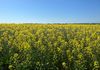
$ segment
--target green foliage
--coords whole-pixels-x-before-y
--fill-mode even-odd
[[[100,25],[83,25],[85,24],[80,25],[68,24],[69,25],[49,24],[27,24],[0,24],[0,70],[8,70],[6,69],[13,70],[100,70]]]

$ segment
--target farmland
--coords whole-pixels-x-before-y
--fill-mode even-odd
[[[40,70],[100,70],[100,25],[96,25],[90,24],[86,25],[84,24],[0,24],[0,70]]]

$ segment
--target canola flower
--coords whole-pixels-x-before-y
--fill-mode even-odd
[[[95,25],[91,24],[85,25],[87,24],[0,24],[0,70],[6,69],[6,70],[10,69],[8,70],[100,70],[100,25],[96,24]]]

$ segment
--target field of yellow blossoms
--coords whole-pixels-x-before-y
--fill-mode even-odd
[[[92,25],[94,24],[0,24],[0,70],[100,70],[100,25],[98,24]]]

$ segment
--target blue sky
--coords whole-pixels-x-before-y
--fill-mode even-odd
[[[23,22],[44,23],[99,23],[100,21],[100,0],[0,0],[0,22],[17,22],[15,23]]]

